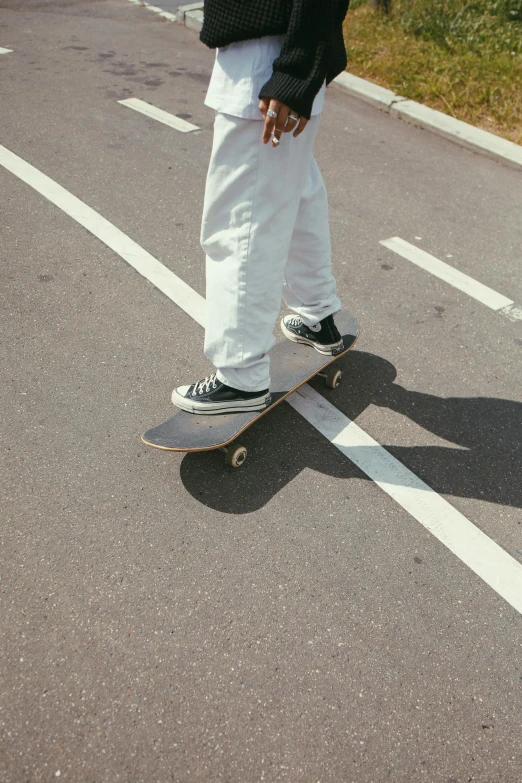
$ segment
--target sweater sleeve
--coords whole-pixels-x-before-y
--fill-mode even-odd
[[[276,99],[287,105],[302,116],[309,120],[314,99],[326,78],[328,70],[328,62],[331,37],[337,20],[338,6],[337,0],[294,0],[287,31],[280,54],[273,64],[273,74],[261,90],[259,97]]]

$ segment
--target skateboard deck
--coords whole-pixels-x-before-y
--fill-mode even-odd
[[[142,436],[143,443],[154,448],[168,451],[189,452],[209,451],[219,448],[227,451],[227,463],[237,468],[246,458],[246,449],[238,444],[224,449],[251,425],[269,412],[289,395],[316,375],[328,369],[326,380],[328,386],[335,388],[340,380],[340,371],[328,367],[353,348],[358,336],[358,322],[354,315],[344,310],[335,315],[336,324],[343,338],[344,347],[334,356],[323,356],[311,346],[293,342],[287,339],[277,343],[270,352],[272,381],[271,386],[271,404],[263,410],[250,412],[238,412],[214,415],[194,414],[179,410],[166,421],[146,431]]]

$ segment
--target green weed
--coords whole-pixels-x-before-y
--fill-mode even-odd
[[[522,0],[394,0],[390,15],[373,11],[368,0],[355,0],[346,22],[346,38],[349,63],[348,70],[385,86],[405,97],[419,101],[522,144],[522,18]]]
[[[518,18],[522,13],[522,0],[461,0],[432,0],[428,3],[424,0],[405,0],[397,4],[396,17],[404,31],[451,49],[461,46],[483,56],[495,52],[522,52],[522,26]]]

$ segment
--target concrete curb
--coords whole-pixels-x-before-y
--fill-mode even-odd
[[[198,32],[201,30],[203,22],[203,3],[199,2],[181,6],[177,10],[176,18],[177,17],[176,21]]]
[[[351,95],[414,125],[427,129],[463,147],[519,169],[522,167],[522,146],[509,141],[489,132],[396,94],[392,91],[344,71],[333,81]],[[197,2],[179,7],[175,16],[141,0],[129,0],[137,4],[145,6],[171,21],[175,21],[199,32],[203,23],[203,2]]]
[[[384,111],[389,113],[393,104],[398,101],[405,101],[406,99],[385,88],[344,71],[334,79],[334,82],[342,87],[352,96],[357,97],[374,106]]]
[[[418,126],[425,128],[475,152],[479,152],[489,157],[517,167],[522,167],[522,146],[507,140],[419,103],[400,96],[385,88],[351,74],[344,72],[334,80],[351,95],[359,98],[399,118]]]
[[[136,5],[144,7],[153,12],[157,14],[168,21],[177,21],[177,16],[149,3],[144,0],[128,0]]]

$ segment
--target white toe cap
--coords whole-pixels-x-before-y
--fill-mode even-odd
[[[185,397],[190,387],[190,385],[184,385],[178,387],[173,390],[172,395],[172,401],[175,402],[176,397]]]

